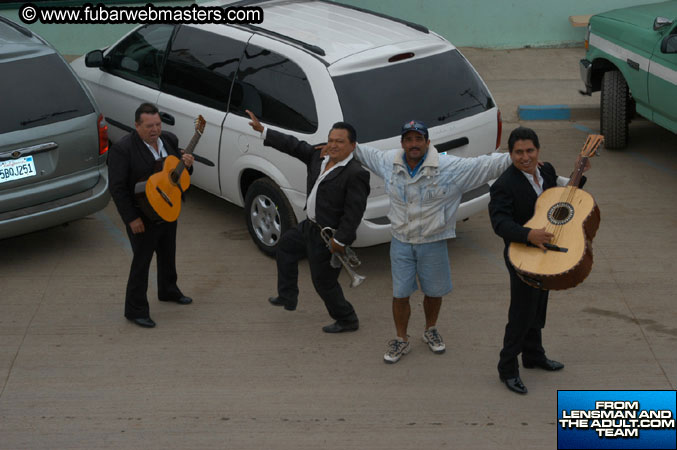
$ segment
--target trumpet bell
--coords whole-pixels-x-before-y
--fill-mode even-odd
[[[351,275],[352,280],[349,287],[354,288],[359,286],[359,285],[363,283],[366,278],[366,276],[359,275],[359,274],[354,273],[352,274]]]

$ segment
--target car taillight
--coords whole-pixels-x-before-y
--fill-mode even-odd
[[[586,28],[586,33],[584,43],[585,50],[588,51],[589,47],[590,33],[590,26],[588,23],[588,25]]]
[[[501,113],[499,109],[497,112],[497,125],[496,148],[498,150],[500,146],[501,142],[502,128],[502,122]]]
[[[107,132],[108,128],[103,115],[100,115],[97,121],[97,125],[99,142],[99,155],[105,154],[108,150],[108,134]]]

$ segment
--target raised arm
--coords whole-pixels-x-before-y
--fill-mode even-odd
[[[495,152],[490,154],[471,158],[462,158],[451,156],[453,159],[452,163],[447,170],[450,170],[452,179],[457,186],[464,192],[471,190],[499,177],[512,163],[509,153],[501,153]]]
[[[382,150],[362,144],[357,144],[353,154],[356,159],[366,167],[384,179],[387,172],[392,170],[392,151],[386,151]]]
[[[264,134],[264,145],[272,147],[279,151],[290,155],[302,161],[307,164],[309,164],[315,151],[315,147],[304,141],[299,140],[293,136],[276,131],[269,128],[267,129],[263,126],[255,115],[251,111],[246,110],[251,120],[249,123],[253,130]]]

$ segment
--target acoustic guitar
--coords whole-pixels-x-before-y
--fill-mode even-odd
[[[163,220],[167,222],[174,222],[180,216],[182,196],[190,185],[190,176],[182,160],[170,154],[165,159],[162,170],[150,176],[148,180],[139,182],[135,186],[135,194],[137,198],[137,205],[150,220],[156,221]],[[200,115],[195,121],[195,132],[191,140],[184,150],[185,154],[191,154],[198,142],[205,128],[205,119]]]
[[[593,261],[592,242],[600,223],[600,211],[594,199],[589,193],[578,188],[588,158],[594,155],[604,140],[603,135],[589,135],[581,152],[581,158],[566,187],[553,187],[546,190],[537,198],[534,215],[524,226],[533,229],[543,228],[554,235],[550,243],[545,244],[545,251],[533,245],[514,242],[510,244],[508,256],[518,275],[524,282],[534,287],[546,290],[561,290],[573,287],[581,283],[590,273]]]

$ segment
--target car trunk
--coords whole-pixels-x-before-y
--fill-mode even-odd
[[[66,64],[55,53],[37,57],[12,61],[0,61],[0,68],[3,74],[3,82],[0,86],[0,96],[7,107],[0,108],[0,182],[0,191],[3,195],[0,204],[0,213],[34,205],[81,192],[94,186],[98,180],[99,150],[97,124],[97,114],[89,98]]]

